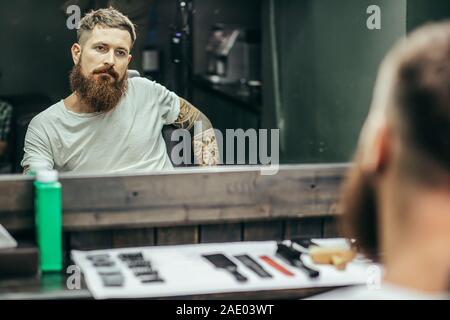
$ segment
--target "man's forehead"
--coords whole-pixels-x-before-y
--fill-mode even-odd
[[[80,40],[80,42],[85,41],[87,43],[96,43],[100,42],[111,46],[118,47],[122,47],[126,48],[131,49],[132,41],[130,33],[126,30],[118,29],[120,28],[115,28],[105,27],[97,25],[93,30],[85,33]],[[83,37],[87,38],[84,40]]]

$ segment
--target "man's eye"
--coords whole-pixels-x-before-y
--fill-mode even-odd
[[[121,50],[117,50],[119,51],[116,51],[117,55],[122,57],[126,55],[126,52]]]
[[[99,51],[105,51],[105,47],[103,46],[98,46],[95,48]]]

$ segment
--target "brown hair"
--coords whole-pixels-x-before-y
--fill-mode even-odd
[[[439,177],[446,178],[446,173],[450,175],[450,20],[444,23],[427,25],[414,32],[409,39],[398,50],[398,64],[397,79],[393,98],[398,126],[402,139],[405,143],[409,160],[405,168],[412,175],[424,182],[430,178],[436,183]],[[440,174],[430,174],[430,170],[435,172]]]
[[[450,188],[450,20],[445,22],[429,24],[416,30],[398,44],[389,54],[382,65],[377,84],[382,90],[375,90],[374,105],[385,109],[400,137],[402,144],[402,149],[398,165],[403,183],[415,182],[429,186],[441,185]],[[344,212],[342,227],[345,236],[357,239],[360,249],[370,257],[377,260],[379,252],[379,209],[376,201],[374,184],[376,173],[370,176],[362,171],[359,165],[360,149],[355,158],[355,166],[350,173],[344,185],[341,199]]]
[[[136,28],[129,18],[124,15],[120,12],[112,7],[101,9],[87,13],[81,20],[77,32],[78,43],[85,32],[89,32],[93,30],[95,26],[99,25],[103,27],[116,28],[123,30],[129,31],[132,41],[132,46],[136,39]]]

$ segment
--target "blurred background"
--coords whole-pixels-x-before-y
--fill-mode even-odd
[[[0,173],[21,172],[20,164],[23,154],[23,141],[28,124],[33,116],[70,94],[68,74],[73,65],[69,49],[76,40],[76,32],[67,28],[67,6],[77,4],[83,13],[94,9],[111,5],[128,15],[138,28],[138,39],[132,53],[134,57],[129,69],[138,70],[142,76],[155,80],[189,100],[209,117],[214,127],[225,133],[225,129],[280,129],[280,163],[328,163],[350,161],[360,130],[369,108],[378,66],[390,47],[399,39],[416,27],[429,21],[450,18],[450,1],[446,0],[225,0],[144,0],[100,1],[88,0],[58,1],[6,0],[0,2],[0,100],[12,107],[8,129],[4,128],[0,140],[6,148],[0,148]],[[381,30],[369,30],[365,24],[370,15],[366,11],[370,5],[378,5],[381,10]],[[8,122],[8,112],[0,110],[0,128]]]

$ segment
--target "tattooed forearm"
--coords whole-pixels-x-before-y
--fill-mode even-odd
[[[177,127],[189,130],[193,127],[194,123],[199,120],[201,113],[198,109],[185,100],[180,98],[180,111],[179,115],[174,124]]]
[[[214,130],[210,121],[206,116],[184,99],[180,99],[180,113],[178,118],[173,125],[190,131],[197,121],[201,129],[200,133],[195,132],[195,135],[193,139],[193,146],[196,163],[201,166],[214,166],[219,164],[220,160],[219,150]]]
[[[194,153],[195,158],[200,166],[214,166],[218,165],[220,161],[219,152],[218,146],[213,128],[210,128],[195,136],[193,141]]]

